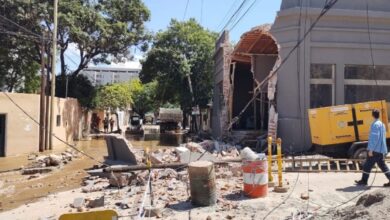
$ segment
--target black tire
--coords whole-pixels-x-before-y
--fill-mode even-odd
[[[361,147],[357,149],[353,152],[352,158],[355,159],[366,159],[368,155],[367,154],[368,152],[366,148],[365,147]]]

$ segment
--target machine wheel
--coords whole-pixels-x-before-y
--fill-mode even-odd
[[[361,147],[361,148],[356,149],[353,154],[352,157],[354,159],[365,159],[367,158],[367,154],[368,152],[366,148],[365,147]]]

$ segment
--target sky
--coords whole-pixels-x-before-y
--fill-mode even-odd
[[[151,20],[145,25],[148,29],[154,32],[166,29],[171,19],[186,20],[190,18],[194,18],[204,26],[210,30],[220,32],[233,13],[244,0],[188,0],[188,6],[186,15],[185,11],[187,0],[144,0],[144,2],[151,11]],[[236,42],[240,39],[241,34],[251,29],[252,27],[267,23],[273,23],[277,12],[280,8],[281,0],[248,0],[248,3],[243,8],[242,15],[250,5],[255,2],[253,6],[231,32],[231,41]],[[203,14],[202,11],[202,1],[203,3]]]
[[[171,19],[183,20],[187,20],[190,18],[194,18],[205,27],[210,30],[220,33],[228,21],[244,0],[143,0],[144,2],[151,12],[151,17],[150,21],[146,23],[146,28],[153,33],[165,30],[169,25]],[[232,42],[238,42],[242,34],[248,31],[253,27],[267,23],[273,23],[277,12],[279,9],[282,0],[247,0],[247,3],[242,7],[242,11],[238,14],[238,18],[245,14],[240,21],[236,25],[237,20],[233,20],[227,27],[230,31],[230,38]],[[139,51],[133,50],[136,60],[142,59],[143,55]],[[78,58],[75,54],[75,51],[70,51],[69,56],[72,57],[72,60],[78,62]],[[74,64],[70,61],[71,69]],[[186,9],[187,1],[188,1],[187,12]],[[246,14],[245,13],[249,7],[250,8]],[[235,24],[235,28],[231,27]],[[249,6],[253,3],[252,7]]]

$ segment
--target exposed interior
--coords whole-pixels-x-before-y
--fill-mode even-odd
[[[231,81],[230,108],[230,120],[235,117],[238,116],[256,92],[258,86],[270,73],[274,67],[278,57],[278,47],[276,42],[269,32],[270,25],[256,27],[242,35],[232,54],[231,75],[230,79]],[[268,112],[270,103],[268,99],[268,83],[261,87],[260,92],[256,99],[241,116],[239,120],[232,127],[233,130],[257,130],[260,134],[268,129]]]

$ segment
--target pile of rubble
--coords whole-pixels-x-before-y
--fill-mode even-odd
[[[390,219],[390,189],[381,189],[365,195],[361,196],[357,202],[356,205],[352,206],[339,210],[335,210],[330,213],[329,212],[327,216],[323,216],[323,219],[338,219],[342,220],[359,219],[370,219],[381,220]]]
[[[22,174],[29,175],[39,173],[44,173],[52,171],[54,168],[59,167],[70,162],[71,161],[75,158],[79,158],[80,157],[79,153],[68,149],[64,152],[63,152],[59,155],[55,154],[45,155],[30,154],[27,159],[31,161],[27,166],[23,167],[22,168]]]
[[[173,163],[177,162],[186,163],[192,162],[198,160],[216,161],[225,160],[238,159],[240,156],[239,150],[241,149],[241,146],[233,145],[211,140],[206,140],[199,143],[191,142],[183,144],[179,147],[171,149],[160,149],[153,152],[150,155],[151,162],[154,164]]]

